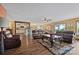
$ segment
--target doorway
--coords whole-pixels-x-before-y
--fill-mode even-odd
[[[12,33],[15,35],[20,35],[21,43],[21,45],[23,48],[29,45],[30,38],[29,34],[30,36],[30,22],[17,21],[10,21],[9,24],[9,28],[13,29],[12,30]]]
[[[16,28],[15,32],[18,36],[19,34],[21,39],[22,45],[24,47],[28,46],[29,42],[29,38],[30,36],[29,35],[30,31],[29,33],[30,27],[30,23],[28,22],[16,21],[15,22],[15,30]]]

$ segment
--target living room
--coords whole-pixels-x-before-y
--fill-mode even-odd
[[[61,4],[57,3],[53,4],[54,3],[26,3],[22,4],[21,2],[20,4],[14,3],[10,3],[12,4],[6,3],[8,4],[2,3],[4,4],[0,4],[0,36],[1,34],[0,43],[0,54],[3,55],[79,55],[79,49],[78,47],[79,43],[78,39],[79,41],[79,16],[78,12],[79,8],[79,4],[77,3],[75,4],[74,2],[73,4],[67,3],[59,3]]]

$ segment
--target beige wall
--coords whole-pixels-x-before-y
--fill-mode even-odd
[[[76,32],[77,31],[76,26],[77,28],[76,23],[78,20],[79,22],[79,18],[71,18],[73,19],[68,19],[56,22],[54,22],[50,23],[51,30],[49,31],[55,32],[55,25],[60,24],[65,24],[66,28],[65,26],[66,30],[68,30]],[[45,28],[46,26],[45,30],[47,28],[48,30],[47,26],[48,28],[48,24],[46,25],[45,23]]]
[[[51,23],[47,24],[45,24],[44,23],[43,28],[46,32],[50,32],[54,31],[54,25]]]

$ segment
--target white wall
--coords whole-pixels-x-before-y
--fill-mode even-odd
[[[48,17],[52,19],[52,21],[57,21],[61,19],[71,18],[75,17],[79,17],[79,4],[49,4],[51,3],[45,4],[46,3],[40,4],[41,3],[35,4],[31,3],[30,5],[29,3],[23,4],[24,3],[20,4],[22,3],[15,4],[11,4],[7,3],[9,4],[3,4],[7,11],[7,17],[3,20],[2,25],[3,26],[7,26],[9,20],[14,20],[27,21],[31,21],[35,23],[42,23],[43,21],[41,20],[45,17]]]

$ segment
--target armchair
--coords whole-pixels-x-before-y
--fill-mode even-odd
[[[21,42],[20,37],[19,35],[12,35],[12,32],[11,34],[10,29],[6,29],[6,31],[2,31],[4,36],[4,48],[5,50],[9,49],[16,48],[21,46]],[[8,33],[7,34],[4,32],[8,31]],[[0,40],[1,42],[1,38],[0,36]],[[0,34],[1,36],[1,31]],[[9,35],[10,35],[10,36],[9,37]],[[0,43],[0,45],[1,45],[1,44]]]

